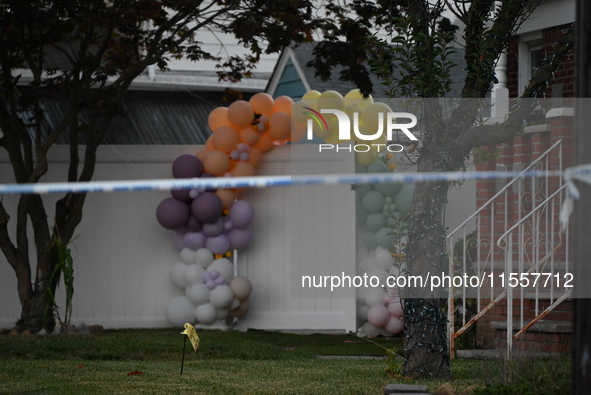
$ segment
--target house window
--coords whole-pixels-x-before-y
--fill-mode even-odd
[[[538,45],[534,46],[529,46],[529,69],[530,73],[527,79],[528,83],[534,73],[540,66],[544,58],[543,50],[542,49],[542,45]]]

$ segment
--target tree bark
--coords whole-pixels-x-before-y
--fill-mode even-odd
[[[447,343],[447,318],[442,306],[446,305],[441,293],[430,293],[427,287],[409,289],[404,301],[406,375],[418,378],[433,377],[447,380],[451,378],[449,354]],[[415,187],[409,230],[407,252],[407,259],[409,267],[409,276],[419,276],[424,279],[429,275],[441,275],[445,270],[445,232],[442,222],[442,212],[447,199],[448,182],[418,182]],[[441,170],[441,159],[435,152],[423,151],[418,164],[418,172],[435,172]]]

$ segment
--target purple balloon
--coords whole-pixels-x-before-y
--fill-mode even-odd
[[[232,223],[234,228],[244,228],[248,226],[252,221],[254,217],[254,210],[248,202],[244,200],[237,200],[231,207],[229,211],[229,217]]]
[[[172,173],[174,178],[189,178],[200,177],[203,172],[203,165],[201,161],[197,156],[190,154],[185,154],[180,156],[173,162],[172,169]]]
[[[220,275],[219,271],[215,270],[211,271],[210,279],[211,278],[213,280],[217,279]]]
[[[240,249],[244,248],[248,246],[252,238],[253,233],[251,226],[243,229],[238,228],[234,228],[226,234],[230,243],[230,247],[233,249]]]
[[[171,195],[176,199],[181,201],[188,202],[192,199],[190,195],[190,189],[173,189],[175,190],[171,190]]]
[[[203,192],[191,203],[191,210],[196,219],[202,222],[211,224],[217,221],[221,216],[223,209],[223,204],[220,198],[214,192]]]
[[[186,246],[187,247],[194,251],[196,251],[199,249],[203,248],[205,246],[206,238],[204,234],[200,232],[189,232],[185,234],[184,238],[184,242]]]
[[[223,285],[225,283],[225,279],[222,277],[220,276],[218,277],[214,280],[214,283],[217,285]]]
[[[205,235],[209,237],[214,237],[219,235],[224,229],[224,223],[222,219],[223,218],[217,218],[219,219],[215,222],[211,224],[204,224],[202,230]]]
[[[224,254],[230,250],[230,242],[225,234],[221,234],[214,237],[207,238],[205,249],[206,248],[210,251],[215,254]]]
[[[209,281],[206,281],[206,286],[209,290],[213,290],[216,286],[215,282],[211,280],[207,280]]]
[[[173,235],[173,244],[178,251],[180,251],[186,247],[184,239],[184,234],[175,232]]]
[[[190,215],[188,221],[186,225],[187,226],[187,230],[191,232],[197,232],[201,230],[203,225],[203,224],[192,215]]]
[[[185,225],[187,222],[190,212],[189,206],[183,202],[173,198],[167,198],[158,205],[156,212],[156,217],[161,226],[168,229],[176,229]]]

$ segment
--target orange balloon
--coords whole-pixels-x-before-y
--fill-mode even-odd
[[[292,122],[292,126],[290,139],[289,139],[292,143],[296,143],[300,141],[306,136],[307,132],[307,127],[304,125],[298,122]]]
[[[239,132],[240,141],[250,146],[252,146],[258,141],[260,133],[253,128],[255,127],[250,126],[245,128],[239,130],[238,134]]]
[[[226,153],[216,150],[211,150],[213,151],[208,151],[204,158],[203,162],[204,168],[204,173],[205,173],[220,177],[227,173],[230,165],[230,159]]]
[[[294,103],[294,102],[290,97],[286,96],[280,96],[275,99],[273,108],[273,112],[280,112],[278,111],[284,112],[291,116],[292,113],[292,107]]]
[[[218,107],[211,111],[208,117],[208,125],[212,131],[214,131],[219,128],[223,126],[229,126],[231,125],[227,117],[228,109],[227,107]]]
[[[235,177],[247,177],[252,176],[256,174],[254,167],[249,164],[249,163],[240,161],[236,163],[236,168],[232,171],[232,175]]]
[[[272,114],[269,119],[269,133],[271,137],[275,140],[284,140],[289,138],[291,133],[291,119],[290,115],[284,112],[280,111]]]
[[[249,156],[247,162],[248,163],[252,166],[256,168],[256,167],[259,163],[262,155],[260,150],[259,149],[255,147],[251,147],[251,148],[248,154]]]
[[[273,145],[274,138],[270,137],[268,131],[267,133],[261,134],[257,143],[253,146],[257,148],[262,152],[266,152],[272,148],[273,148],[274,143]]]
[[[239,128],[244,128],[250,125],[254,122],[254,111],[251,105],[247,102],[243,100],[239,100],[234,102],[229,106],[227,115],[229,120],[231,124]]]
[[[196,153],[196,155],[202,162],[203,163],[205,156],[209,151],[206,149],[204,149]]]
[[[256,114],[261,114],[269,116],[273,112],[274,102],[272,96],[266,93],[260,92],[251,97],[249,101],[253,109]]]
[[[223,126],[220,128],[215,130],[211,137],[214,148],[225,153],[230,154],[234,150],[235,150],[240,141],[239,136],[235,129],[228,126]]]
[[[215,193],[222,201],[224,209],[229,209],[232,205],[234,202],[236,198],[236,192],[232,189],[217,189]]]
[[[209,136],[206,142],[206,150],[213,151],[211,150],[215,150],[215,148],[213,144],[213,141],[212,136]]]

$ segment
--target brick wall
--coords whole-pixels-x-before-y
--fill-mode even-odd
[[[575,66],[574,57],[574,52],[571,52],[571,56],[562,59],[561,63],[555,74],[554,79],[550,81],[549,87],[546,89],[545,96],[549,98],[554,97],[575,97],[575,87],[574,70]],[[510,42],[507,51],[507,85],[510,97],[519,97],[523,92],[523,86],[519,86],[518,75],[519,66],[518,55],[518,38],[513,38]],[[569,26],[565,25],[542,30],[542,48],[545,54],[551,52],[554,44],[559,38],[562,31]]]

